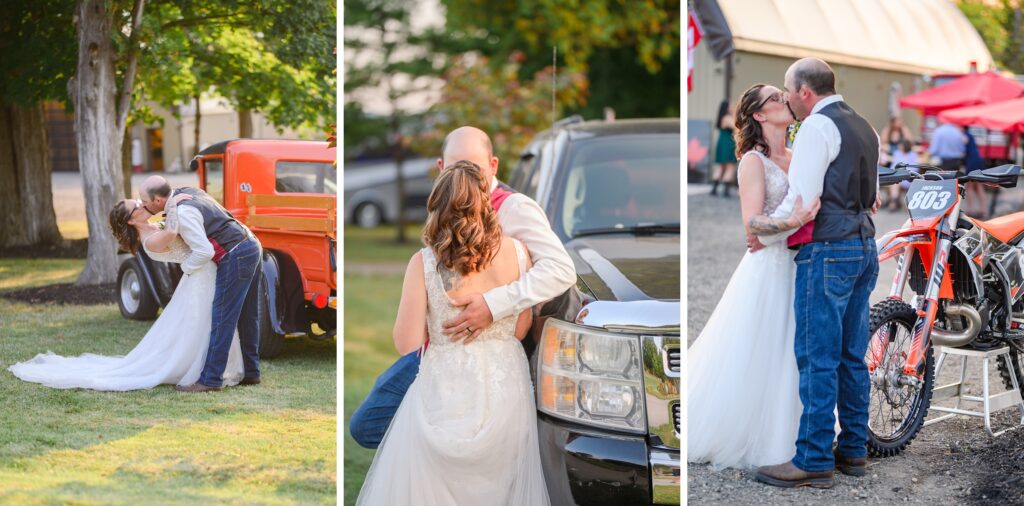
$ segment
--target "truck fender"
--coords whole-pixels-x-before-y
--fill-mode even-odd
[[[156,288],[155,278],[152,271],[154,267],[152,266],[153,260],[140,248],[135,255],[137,262],[145,277],[146,283],[153,298],[157,302],[160,307],[164,307],[168,302],[161,298]]]
[[[262,275],[267,287],[267,298],[268,302],[267,306],[270,313],[270,320],[274,328],[274,333],[281,335],[286,334],[281,327],[280,318],[278,314],[277,301],[277,289],[279,285],[280,272],[277,261],[273,254],[264,251],[262,262]]]

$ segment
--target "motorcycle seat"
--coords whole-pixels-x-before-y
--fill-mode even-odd
[[[972,222],[997,239],[1005,243],[1009,243],[1014,238],[1024,232],[1024,211],[983,221],[971,218]]]

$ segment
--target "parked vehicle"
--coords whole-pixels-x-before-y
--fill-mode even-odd
[[[526,148],[509,178],[510,186],[535,199],[544,209],[556,234],[563,240],[578,273],[578,284],[566,295],[547,304],[535,319],[530,338],[524,340],[536,389],[542,460],[552,504],[678,504],[681,473],[679,444],[680,412],[679,389],[680,359],[680,124],[678,119],[587,122],[571,117],[537,136]]]
[[[397,189],[397,169],[392,160],[367,164],[352,164],[345,167],[344,189],[345,215],[350,223],[365,228],[372,228],[385,223],[397,223],[399,211]],[[436,172],[436,159],[418,158],[404,161],[403,167],[406,219],[412,222],[423,222],[427,216],[426,203],[433,184],[433,177]]]
[[[286,336],[304,335],[317,339],[333,338],[336,332],[337,260],[336,229],[336,149],[327,147],[327,142],[240,139],[219,143],[200,152],[191,162],[190,169],[199,173],[200,187],[220,203],[239,221],[252,230],[264,248],[259,304],[260,318],[260,356],[267,358],[280,354]],[[123,317],[140,320],[154,319],[158,309],[168,303],[181,276],[179,265],[153,261],[141,250],[122,263],[118,277],[119,305]]]
[[[926,172],[923,176],[905,169],[911,167],[939,170],[934,166],[897,164],[895,169],[879,168],[881,185],[913,180],[906,196],[910,219],[902,228],[885,234],[878,242],[878,262],[896,258],[898,265],[888,298],[873,305],[870,315],[871,336],[865,360],[871,376],[871,398],[868,451],[874,456],[892,456],[903,451],[921,428],[930,406],[935,380],[933,345],[989,349],[1010,346],[1009,360],[999,356],[998,368],[1007,387],[1024,383],[1024,293],[1021,289],[1024,279],[1024,211],[982,222],[968,217],[960,211],[968,181],[1006,188],[1016,186],[1021,167],[1008,164],[963,175],[957,172]],[[902,295],[909,284],[914,296],[908,300]]]

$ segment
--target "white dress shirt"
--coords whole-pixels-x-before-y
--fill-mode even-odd
[[[561,295],[576,282],[575,268],[562,243],[553,231],[544,212],[534,200],[520,193],[513,193],[507,197],[496,214],[504,236],[517,239],[525,245],[534,265],[516,281],[487,291],[483,296],[495,321],[519,313],[528,308]],[[492,191],[497,185],[496,178],[491,185]]]
[[[180,204],[177,208],[177,227],[178,233],[191,250],[185,260],[181,265],[182,271],[186,274],[193,274],[214,257],[214,248],[207,237],[203,223],[202,213],[194,207]]]
[[[771,218],[786,218],[792,213],[797,196],[802,197],[802,204],[805,208],[822,193],[825,176],[829,167],[839,154],[841,143],[841,136],[838,128],[832,120],[823,114],[818,114],[824,107],[843,100],[842,95],[832,95],[822,99],[813,107],[810,115],[803,120],[797,132],[792,149],[792,157],[788,173],[789,190],[784,200],[771,214]],[[787,231],[765,236],[758,236],[762,243],[766,245],[786,239],[799,229],[795,228]]]

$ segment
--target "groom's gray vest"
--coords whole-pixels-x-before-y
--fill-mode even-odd
[[[178,206],[190,206],[199,210],[203,218],[203,225],[207,236],[214,248],[215,253],[213,259],[217,264],[225,254],[250,236],[247,230],[222,206],[204,191],[194,188],[186,187],[175,190],[171,195],[184,194],[191,195],[193,199],[181,201]]]
[[[821,197],[821,207],[814,220],[803,227],[790,237],[789,243],[791,247],[810,242],[831,242],[875,237],[875,229],[870,213],[876,197],[878,157],[879,150],[878,139],[871,125],[842,100],[823,107],[819,112],[833,121],[839,131],[841,140],[839,153],[825,173]]]

